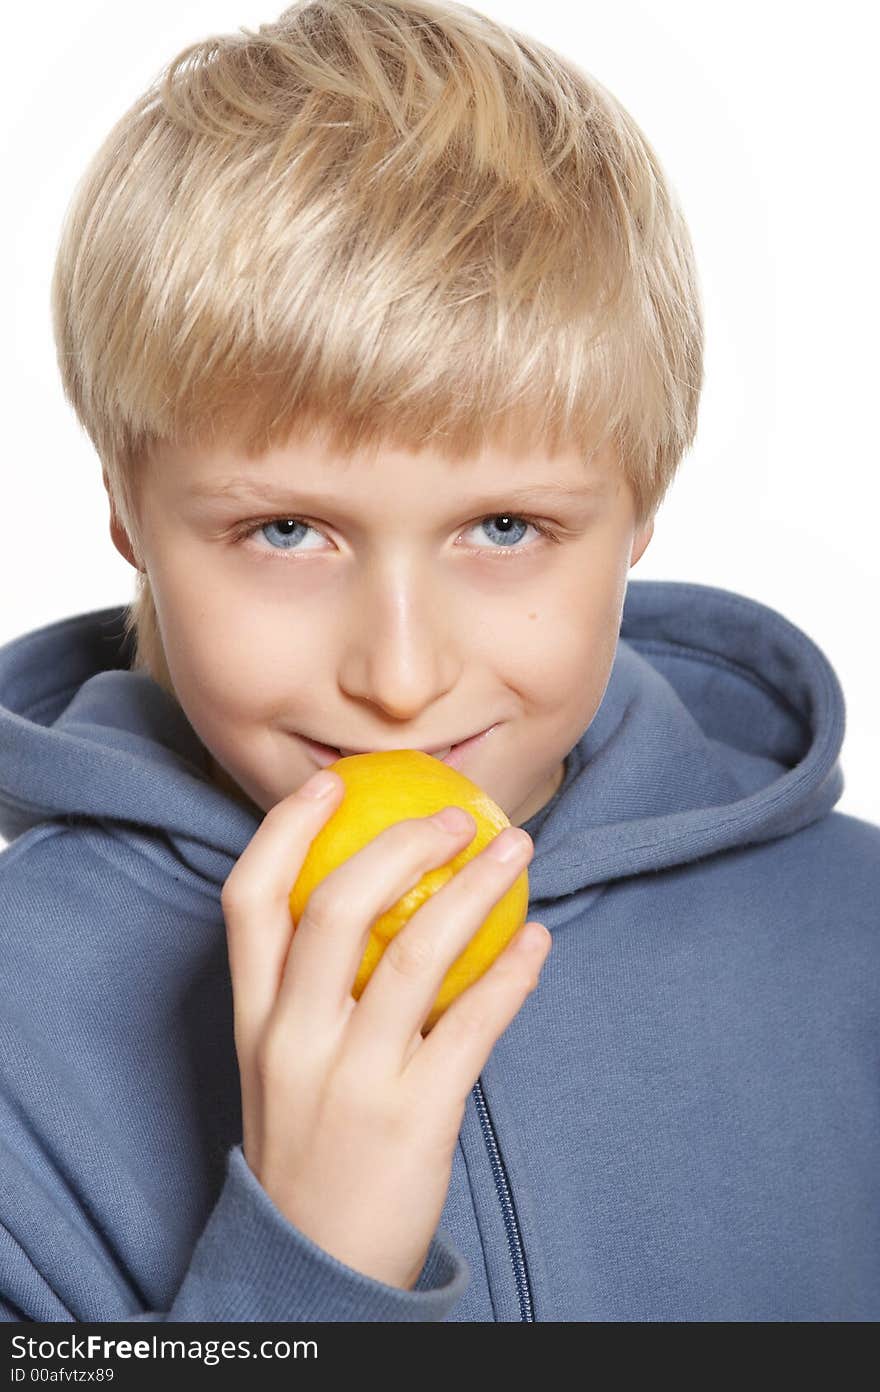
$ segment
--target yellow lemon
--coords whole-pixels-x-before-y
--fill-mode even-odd
[[[442,866],[430,870],[372,924],[370,937],[352,988],[353,996],[358,999],[388,944],[421,905],[511,823],[501,808],[465,775],[436,758],[413,749],[354,755],[340,758],[330,766],[346,784],[342,802],[314,838],[288,900],[294,923],[298,924],[310,895],[329,873],[395,822],[412,817],[427,817],[449,805],[460,806],[473,816],[477,829],[472,841]],[[450,966],[423,1029],[429,1030],[451,1002],[488,968],[526,920],[529,896],[528,875],[525,869],[495,904],[456,960]]]

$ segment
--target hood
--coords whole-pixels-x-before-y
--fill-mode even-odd
[[[528,871],[532,904],[574,898],[613,879],[688,863],[710,855],[792,834],[831,811],[844,787],[839,758],[845,727],[844,695],[824,652],[797,627],[769,606],[724,589],[683,582],[630,580],[627,588],[618,643],[603,699],[590,725],[566,758],[565,777],[553,799],[525,824],[537,847]],[[144,673],[130,670],[131,643],[123,640],[125,605],[70,617],[23,635],[0,647],[0,833],[10,842],[40,821],[82,819],[118,825],[115,833],[134,838],[159,836],[182,864],[220,888],[259,824],[254,812],[208,782],[208,754],[177,702]]]

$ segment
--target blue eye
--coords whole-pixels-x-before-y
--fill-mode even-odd
[[[299,539],[302,532],[312,530],[305,524],[296,519],[274,519],[269,522],[257,524],[253,529],[244,534],[248,536],[252,535],[257,531],[267,534],[274,528],[278,529],[278,535],[283,542],[293,542]],[[277,549],[289,550],[295,547],[284,545]],[[289,531],[283,530],[287,528],[293,529]]]
[[[262,547],[256,548],[267,556],[313,549],[296,545],[306,533],[314,531],[318,535],[318,529],[298,518],[269,518],[247,524],[236,534],[235,541],[245,541],[259,533],[269,542],[269,549]],[[482,518],[474,527],[486,528],[487,523],[501,539],[501,544],[478,550],[478,554],[518,554],[535,549],[535,545],[521,546],[516,544],[516,533],[523,534],[522,529],[530,527],[544,539],[555,541],[559,538],[549,526],[530,517],[515,514],[499,513]],[[271,536],[272,532],[280,543],[276,545]]]
[[[484,528],[487,522],[493,526],[500,521],[503,525],[497,530],[503,539],[504,549],[511,549],[510,537],[511,531],[515,531],[518,525],[527,527],[533,524],[526,519],[506,514],[497,514],[482,520],[476,525]]]

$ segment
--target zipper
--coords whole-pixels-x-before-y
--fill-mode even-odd
[[[521,1237],[508,1180],[492,1124],[481,1082],[478,1078],[472,1089],[489,1157],[507,1235],[510,1257],[517,1289],[521,1321],[535,1321],[533,1304]]]

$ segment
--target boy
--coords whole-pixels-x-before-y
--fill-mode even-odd
[[[416,0],[324,0],[292,6],[272,25],[192,46],[114,128],[80,185],[64,229],[52,286],[62,383],[102,462],[114,544],[138,572],[135,602],[53,623],[0,651],[4,1004],[0,1300],[7,1320],[871,1320],[880,1316],[880,1146],[876,1070],[880,828],[832,811],[842,791],[843,694],[828,660],[803,632],[760,602],[696,583],[626,582],[695,428],[702,374],[702,323],[689,236],[651,146],[611,95],[561,57],[465,8]],[[408,922],[356,1003],[349,990],[374,917],[469,842],[475,827],[414,818],[389,828],[325,879],[293,932],[286,896],[312,839],[342,798],[338,776],[319,798],[320,767],[356,750],[453,747],[460,766],[511,818],[513,860],[478,855]],[[427,1034],[420,1029],[447,968],[526,865],[534,919]]]

